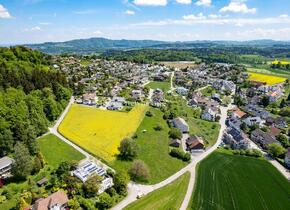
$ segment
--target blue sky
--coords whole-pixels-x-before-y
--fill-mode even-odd
[[[290,40],[290,4],[289,0],[0,0],[0,44],[10,44],[37,43],[49,41],[62,41],[81,38],[98,37],[104,37],[114,39],[149,39],[175,41],[204,40],[240,40],[263,39]]]

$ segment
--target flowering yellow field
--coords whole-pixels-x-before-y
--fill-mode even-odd
[[[290,61],[282,61],[276,60],[271,63],[276,65],[280,62],[281,65],[285,65],[290,64]]]
[[[286,78],[282,77],[275,76],[262,74],[254,73],[250,73],[250,75],[249,80],[252,81],[264,82],[268,84],[268,85],[272,85],[281,83],[285,82]]]
[[[124,138],[130,136],[136,131],[142,121],[148,106],[137,104],[129,113],[103,110],[74,104],[70,109],[67,115],[59,127],[59,132],[67,138],[91,153],[109,162],[114,160],[116,156],[120,142]]]

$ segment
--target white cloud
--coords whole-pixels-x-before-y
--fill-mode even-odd
[[[289,40],[290,32],[290,28],[274,28],[276,29],[270,28],[255,28],[257,29],[239,31],[237,32],[237,36],[243,39],[272,39],[272,38]]]
[[[207,7],[211,6],[211,2],[212,4],[211,0],[198,0],[195,4],[198,6],[203,6]]]
[[[51,25],[53,23],[49,22],[40,22],[39,25]]]
[[[205,20],[206,18],[207,17],[202,14],[204,13],[200,13],[196,15],[193,14],[189,15],[187,15],[183,16],[183,19],[186,20]]]
[[[38,26],[34,26],[36,27],[28,28],[24,29],[24,32],[36,32],[41,31],[41,28]]]
[[[75,11],[74,13],[78,15],[91,15],[96,13],[96,11],[91,9],[87,9],[89,10]]]
[[[191,4],[192,2],[192,0],[176,0],[177,3],[182,4]]]
[[[131,10],[126,10],[125,13],[127,15],[135,15],[135,11]]]
[[[96,31],[95,31],[91,34],[96,35],[100,35],[104,34],[100,31],[98,30]]]
[[[290,16],[287,14],[283,14],[278,17],[282,18],[288,18]]]
[[[4,6],[0,4],[0,18],[7,19],[13,18],[12,17],[8,11]]]
[[[256,13],[257,9],[255,8],[248,8],[248,7],[244,0],[231,0],[231,2],[226,6],[220,9],[220,12],[225,13],[225,12],[242,13],[249,13],[253,14]]]
[[[168,3],[168,1],[166,0],[134,0],[133,3],[138,6],[166,6]]]

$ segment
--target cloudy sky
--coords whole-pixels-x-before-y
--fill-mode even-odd
[[[80,38],[99,37],[103,37],[115,39],[149,39],[175,41],[204,40],[241,40],[264,39],[290,40],[290,0],[0,0],[0,44],[10,44],[37,43],[51,41],[62,41]]]

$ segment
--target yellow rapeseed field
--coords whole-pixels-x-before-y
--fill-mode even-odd
[[[61,124],[59,128],[60,133],[75,143],[91,153],[109,162],[114,160],[118,152],[118,148],[122,139],[131,136],[139,126],[142,121],[148,106],[139,104],[134,107],[129,113],[122,112],[102,110],[95,108],[73,104],[67,115]]]
[[[276,65],[280,62],[281,65],[285,65],[290,64],[290,61],[282,61],[276,60],[271,63]]]
[[[252,81],[264,82],[268,84],[269,85],[273,85],[285,82],[286,78],[275,76],[262,74],[254,73],[250,73],[250,75],[249,80]]]

